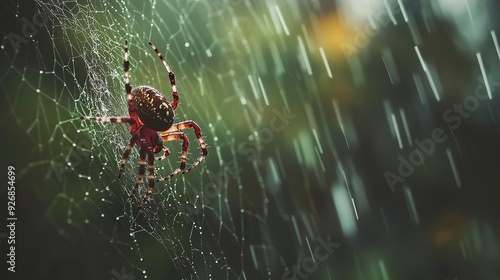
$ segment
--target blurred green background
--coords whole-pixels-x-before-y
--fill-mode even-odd
[[[187,1],[5,1],[0,16],[2,34],[0,74],[1,102],[2,168],[16,166],[16,279],[294,279],[289,270],[298,265],[297,279],[499,279],[500,183],[499,111],[500,57],[497,37],[499,5],[493,1],[381,1],[265,1],[243,0]],[[209,157],[195,169],[164,184],[157,183],[151,200],[139,214],[136,203],[143,195],[127,200],[138,170],[138,151],[133,151],[123,178],[117,179],[119,160],[130,138],[128,125],[81,122],[79,116],[127,116],[123,79],[123,40],[130,40],[131,85],[147,84],[159,89],[171,100],[166,70],[146,43],[154,42],[175,72],[181,100],[176,112],[178,121],[192,119],[200,125],[209,148]],[[398,168],[417,147],[417,140],[429,142],[435,129],[442,129],[447,139],[428,154],[419,150],[423,162],[404,175]],[[171,158],[155,165],[158,176],[165,176],[179,164],[180,144],[170,142]],[[321,239],[341,244],[324,260],[308,261]],[[194,134],[189,131],[191,163],[199,153]],[[4,265],[8,243],[2,237],[0,245]],[[399,179],[394,185],[387,182],[388,171]],[[6,209],[6,183],[0,191]]]

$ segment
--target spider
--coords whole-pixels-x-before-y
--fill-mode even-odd
[[[137,192],[145,173],[145,161],[147,156],[149,167],[149,187],[146,194],[139,207],[140,208],[146,203],[153,190],[155,182],[154,173],[154,160],[165,160],[169,155],[169,151],[162,143],[175,140],[182,140],[182,147],[180,167],[176,169],[169,175],[155,181],[160,182],[168,180],[179,173],[185,173],[193,169],[203,161],[209,152],[203,139],[201,129],[195,122],[190,120],[174,123],[175,117],[174,111],[177,107],[179,99],[174,74],[158,49],[150,42],[149,44],[156,53],[168,72],[173,98],[173,102],[167,101],[166,97],[156,89],[152,87],[144,85],[131,88],[129,78],[128,41],[125,41],[124,50],[124,74],[125,88],[128,104],[129,117],[93,117],[85,116],[80,119],[103,122],[118,123],[128,123],[130,126],[131,139],[123,154],[119,171],[118,179],[122,174],[128,157],[134,145],[137,144],[140,149],[140,164],[138,177],[135,186],[130,194],[130,198]],[[193,128],[202,151],[202,155],[187,169],[185,169],[187,152],[189,145],[189,141],[185,134],[181,131],[188,128]],[[161,152],[165,152],[162,156],[155,158],[154,154]]]

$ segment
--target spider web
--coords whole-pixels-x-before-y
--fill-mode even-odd
[[[37,0],[32,3],[11,2],[0,13],[4,36],[0,52],[6,62],[0,66],[0,85],[2,89],[2,135],[12,135],[4,140],[2,161],[17,166],[19,217],[31,226],[19,226],[20,244],[33,250],[35,258],[25,249],[19,252],[24,274],[41,279],[280,279],[309,259],[324,240],[333,240],[343,244],[324,261],[314,260],[315,267],[307,274],[313,279],[373,279],[390,279],[403,275],[395,267],[412,267],[398,254],[412,252],[424,258],[431,253],[418,251],[405,236],[421,237],[426,219],[431,221],[442,203],[427,186],[441,185],[443,194],[465,201],[475,196],[487,213],[471,220],[470,227],[444,223],[444,230],[464,230],[455,245],[467,260],[474,261],[474,253],[488,262],[498,257],[494,234],[500,228],[489,208],[496,193],[487,187],[498,183],[498,176],[488,170],[499,161],[485,155],[498,153],[496,97],[483,102],[484,112],[475,111],[470,123],[439,148],[397,191],[390,191],[382,174],[398,165],[393,160],[412,151],[411,139],[428,137],[434,127],[443,127],[442,113],[481,84],[496,88],[497,51],[484,22],[477,17],[488,5],[470,4],[471,29],[478,32],[472,37],[462,30],[446,42],[461,57],[463,51],[486,65],[466,64],[470,73],[451,72],[462,82],[450,87],[433,62],[432,37],[440,9],[424,1],[370,1],[372,10],[381,10],[389,21],[367,39],[374,47],[359,42],[360,31],[345,26],[374,26],[376,14],[360,8],[360,1],[258,1],[250,0],[180,1],[108,1]],[[136,146],[129,158],[122,178],[117,178],[121,158],[130,138],[129,125],[80,121],[80,116],[128,116],[123,77],[123,42],[129,40],[131,86],[151,85],[171,99],[167,72],[147,42],[155,43],[175,73],[180,99],[175,121],[193,120],[200,124],[210,155],[196,169],[156,185],[149,201],[139,213],[137,206],[145,194],[147,183],[142,184],[136,197],[128,197],[138,175],[139,158]],[[180,165],[180,142],[167,142],[171,157],[155,164],[155,177],[166,176]],[[457,269],[444,272],[428,263],[422,279],[455,279]],[[201,154],[193,131],[186,130],[190,142],[188,166]],[[414,49],[424,41],[430,44],[421,61]],[[485,169],[478,171],[469,156],[480,154]],[[405,14],[386,15],[394,5],[405,5]],[[473,194],[474,177],[485,178]],[[450,210],[444,217],[467,220]],[[480,240],[493,249],[481,251]],[[458,25],[464,17],[454,15]],[[449,95],[455,89],[458,96]]]
[[[100,277],[140,277],[157,279],[161,275],[169,275],[168,279],[251,279],[253,275],[243,272],[250,262],[259,267],[257,276],[282,272],[283,263],[271,244],[266,229],[269,223],[267,195],[263,188],[262,165],[255,159],[238,163],[237,143],[253,134],[262,125],[270,98],[281,112],[284,103],[283,96],[250,95],[252,90],[267,83],[258,77],[258,66],[251,58],[249,37],[245,37],[241,19],[236,23],[237,9],[257,11],[248,3],[222,0],[209,4],[198,1],[154,1],[134,2],[112,1],[36,1],[36,7],[17,2],[3,13],[16,17],[27,16],[29,22],[42,22],[27,41],[7,38],[1,48],[13,67],[2,77],[5,92],[19,92],[8,97],[9,109],[16,117],[16,122],[26,133],[29,149],[36,155],[27,162],[17,161],[22,168],[20,178],[44,175],[35,186],[42,200],[51,194],[44,219],[56,226],[59,235],[69,239],[74,233],[89,234],[107,242],[104,255],[119,257],[99,269],[110,272]],[[80,121],[79,116],[127,116],[123,76],[123,41],[130,40],[131,86],[150,85],[159,89],[171,100],[167,71],[147,44],[150,40],[156,44],[175,72],[181,100],[176,113],[177,121],[192,119],[200,125],[209,148],[209,157],[198,167],[185,175],[179,175],[165,184],[157,183],[151,199],[138,214],[137,203],[145,194],[144,183],[136,197],[127,199],[138,173],[138,153],[134,148],[121,179],[117,179],[119,161],[130,138],[128,125]],[[180,165],[180,142],[169,142],[170,159],[155,164],[156,177],[165,176]],[[193,162],[200,152],[193,132],[186,131],[191,141],[187,163]],[[162,268],[147,264],[148,260],[157,258]],[[274,158],[280,151],[269,148]],[[255,171],[242,174],[242,167]],[[263,54],[258,54],[260,63],[264,63]],[[24,30],[25,23],[21,23],[18,30]],[[249,234],[251,242],[244,239]],[[33,13],[38,18],[31,20]]]

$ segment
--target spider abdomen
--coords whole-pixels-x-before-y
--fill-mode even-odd
[[[164,95],[160,93],[157,89],[147,86],[138,86],[133,88],[131,92],[137,114],[140,120],[148,127],[157,131],[163,131],[169,129],[173,124],[175,117],[173,108]]]

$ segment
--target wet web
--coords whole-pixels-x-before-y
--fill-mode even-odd
[[[418,31],[431,33],[438,9],[424,1],[373,1],[374,8],[387,16],[387,23],[365,39],[375,45],[359,44],[358,31],[346,25],[374,26],[373,20],[355,22],[363,9],[355,8],[352,18],[338,15],[350,11],[350,1],[337,1],[339,13],[330,1],[260,1],[244,0],[187,1],[76,1],[51,0],[29,4],[13,3],[0,13],[16,19],[16,43],[5,36],[0,53],[8,62],[0,79],[6,101],[5,118],[19,138],[6,139],[13,146],[27,149],[4,152],[19,166],[19,180],[33,191],[32,202],[43,204],[43,221],[48,221],[66,241],[82,235],[99,236],[106,244],[108,253],[91,252],[88,256],[98,258],[103,279],[122,279],[168,277],[172,279],[278,279],[294,264],[304,265],[322,239],[342,242],[341,249],[310,271],[325,279],[348,275],[360,280],[370,273],[381,279],[394,272],[384,254],[394,248],[376,248],[395,232],[410,234],[425,220],[426,205],[439,205],[443,202],[421,193],[440,183],[449,196],[472,196],[459,190],[474,184],[469,177],[477,176],[466,157],[483,143],[465,134],[479,127],[492,142],[498,139],[496,124],[498,117],[494,95],[490,95],[470,125],[455,131],[447,130],[448,139],[409,180],[395,189],[388,187],[383,172],[394,169],[399,155],[408,155],[415,146],[412,139],[428,137],[434,127],[443,127],[442,113],[480,86],[494,90],[499,84],[494,74],[500,54],[495,29],[479,32],[481,38],[461,38],[460,32],[452,39],[466,42],[459,47],[473,58],[466,81],[447,89],[429,49]],[[200,125],[209,150],[208,158],[188,174],[180,174],[165,183],[157,183],[151,197],[139,213],[137,206],[147,190],[146,180],[135,197],[128,198],[139,172],[139,153],[134,147],[121,178],[117,178],[121,157],[131,137],[128,125],[80,121],[80,116],[128,116],[123,76],[123,44],[127,38],[130,48],[130,85],[149,85],[160,90],[171,101],[168,73],[147,42],[155,43],[175,73],[180,99],[175,121],[194,120]],[[495,227],[478,219],[460,241],[462,252],[477,252],[473,238],[493,243],[496,239],[487,234]],[[155,176],[164,177],[180,165],[181,142],[167,142],[170,158],[155,163]],[[202,153],[192,130],[185,130],[189,138],[188,166]],[[498,181],[489,172],[480,187],[487,194],[489,183]],[[405,14],[388,15],[400,3],[406,7]],[[487,45],[481,54],[472,41]],[[448,97],[445,93],[456,89],[457,96]],[[390,33],[398,34],[398,40],[388,40]]]

